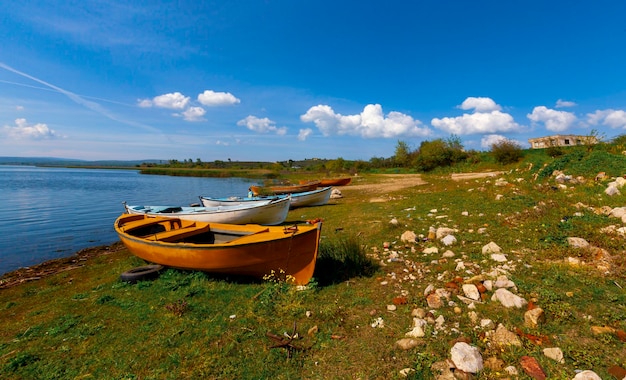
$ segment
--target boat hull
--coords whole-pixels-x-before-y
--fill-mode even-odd
[[[313,181],[303,184],[296,185],[274,186],[269,186],[265,187],[259,186],[250,186],[250,189],[255,196],[266,194],[290,194],[310,191],[315,190],[318,186],[320,181]]]
[[[289,211],[291,199],[287,197],[254,203],[246,203],[242,202],[229,205],[222,205],[210,207],[179,207],[157,206],[133,206],[125,205],[127,213],[176,218],[205,222],[236,224],[248,224],[277,225],[283,223],[286,219]]]
[[[201,205],[205,207],[212,207],[233,205],[252,204],[263,204],[274,199],[280,199],[278,198],[289,196],[287,195],[278,195],[274,196],[262,197],[257,196],[253,197],[231,197],[217,198],[207,197],[201,196],[199,197]]]
[[[290,204],[290,208],[293,209],[293,208],[306,207],[319,206],[327,204],[330,198],[332,191],[332,187],[328,186],[330,187],[326,187],[312,191],[294,194],[292,194],[292,199]]]
[[[235,225],[215,223],[207,223],[177,219],[124,214],[115,221],[115,229],[121,240],[131,253],[149,262],[182,269],[206,271],[206,272],[263,278],[267,276],[284,277],[295,284],[303,285],[309,282],[315,269],[321,231],[321,223],[288,227],[269,227],[257,225]],[[155,233],[146,233],[151,229],[160,231]],[[192,235],[185,235],[185,230],[191,231]],[[179,234],[180,238],[170,238]]]

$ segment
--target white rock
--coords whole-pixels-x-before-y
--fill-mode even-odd
[[[477,347],[474,347],[464,342],[458,342],[451,348],[451,359],[457,369],[470,373],[477,373],[483,369],[483,359]]]
[[[463,216],[468,216],[469,214],[469,212],[468,211],[464,211],[460,214]]]
[[[447,235],[442,239],[441,238],[442,243],[446,246],[449,246],[455,243],[456,243],[457,239],[452,235]]]
[[[490,319],[481,319],[480,324],[481,328],[491,330],[495,328],[495,323]]]
[[[609,185],[605,190],[604,193],[610,196],[619,195],[621,194],[617,186],[613,185]]]
[[[378,317],[371,325],[371,327],[376,328],[384,328],[384,321],[382,317]]]
[[[522,308],[523,306],[527,304],[527,301],[523,298],[512,293],[508,290],[504,288],[498,288],[494,293],[492,297],[492,301],[498,301],[504,306],[508,308],[514,307],[518,308]]]
[[[400,369],[399,374],[404,377],[408,377],[411,373],[415,372],[415,370],[411,368],[405,368],[401,370]]]
[[[590,370],[585,370],[583,371],[578,373],[574,376],[573,380],[602,380],[600,376],[599,376],[594,372]]]
[[[482,253],[484,254],[493,253],[497,253],[495,254],[501,253],[501,249],[496,243],[492,242],[491,242],[486,245],[482,247]]]
[[[454,252],[450,251],[452,250],[448,250],[446,251],[442,254],[443,259],[444,258],[451,258],[455,256]]]
[[[462,289],[466,297],[471,299],[474,300],[480,300],[481,296],[479,291],[477,287],[473,284],[463,284]]]
[[[495,253],[491,255],[491,259],[497,262],[504,262],[508,261],[507,256],[503,254],[499,254]]]
[[[553,348],[545,348],[544,347],[543,352],[545,356],[562,364],[565,363],[562,350],[560,348],[556,347],[551,347]]]
[[[626,215],[626,207],[615,207],[617,208],[613,208],[609,214],[610,217],[621,218],[622,218],[622,216]]]
[[[517,368],[513,366],[509,366],[505,368],[504,371],[510,375],[515,376],[517,376],[519,374]]]
[[[407,243],[416,243],[417,236],[414,232],[410,231],[405,231],[401,236],[401,241]]]
[[[439,253],[437,252],[439,251],[437,247],[428,247],[423,250],[422,253],[427,254]]]
[[[397,226],[399,223],[397,219],[396,218],[392,218],[389,223],[392,225]]]
[[[389,304],[391,305],[387,305],[387,310],[389,311],[393,311],[397,310],[397,306],[394,304]]]
[[[436,229],[436,237],[437,239],[441,239],[448,235],[450,235],[454,233],[455,231],[454,229],[446,227],[440,227]]]
[[[488,291],[492,291],[493,289],[493,281],[491,280],[485,280],[483,283],[483,284]]]

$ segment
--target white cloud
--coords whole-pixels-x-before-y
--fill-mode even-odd
[[[575,102],[562,100],[563,99],[558,99],[556,103],[556,108],[573,107],[577,105]]]
[[[58,137],[55,131],[49,128],[46,124],[40,123],[33,125],[28,125],[26,119],[20,118],[15,120],[15,126],[4,125],[1,132],[10,138],[17,139],[28,139],[32,140],[51,139]]]
[[[459,135],[480,134],[502,132],[512,131],[520,128],[511,115],[507,113],[501,112],[501,106],[495,103],[491,98],[483,97],[468,97],[458,108],[465,110],[469,110],[473,109],[475,112],[470,114],[466,113],[461,116],[455,117],[433,118],[430,123],[435,127],[449,133]]]
[[[365,106],[361,114],[353,115],[343,115],[335,113],[333,109],[327,105],[320,105],[312,107],[303,115],[300,117],[303,122],[313,122],[324,136],[337,135],[355,135],[367,138],[391,138],[401,136],[426,136],[430,134],[430,130],[426,128],[420,128],[421,122],[407,115],[397,112],[391,112],[385,116],[383,115],[382,106],[378,104],[370,104]]]
[[[626,129],[626,112],[623,110],[617,110],[609,109],[607,110],[598,110],[594,113],[587,114],[587,120],[589,124],[594,125],[601,125],[608,126],[615,129],[620,128]]]
[[[514,120],[513,117],[509,114],[495,110],[490,112],[478,112],[471,114],[465,114],[461,116],[452,118],[450,117],[445,117],[441,119],[435,118],[431,119],[431,124],[437,128],[456,135],[480,134],[512,131],[521,128]]]
[[[265,133],[274,132],[279,135],[285,135],[287,132],[287,127],[276,127],[275,122],[274,122],[268,118],[260,118],[250,115],[243,119],[237,122],[237,126],[246,126],[249,130],[261,133]]]
[[[170,109],[177,109],[181,110],[186,108],[188,106],[190,99],[189,97],[185,96],[179,92],[175,92],[157,96],[152,99],[152,104],[157,107],[165,108]]]
[[[549,109],[544,106],[539,106],[534,108],[532,113],[527,115],[528,119],[530,119],[534,125],[540,123],[544,124],[547,130],[555,132],[562,132],[573,126],[577,120],[576,116],[572,113],[564,111],[560,111]]]
[[[204,120],[203,117],[205,115],[206,111],[201,107],[190,107],[183,112],[182,111],[182,115],[185,121],[200,121]]]
[[[24,109],[24,107],[20,105],[19,105],[14,108],[18,111],[23,111]]]
[[[151,100],[149,99],[139,99],[138,102],[138,106],[142,108],[148,108],[152,107],[153,104]]]
[[[298,135],[298,140],[303,141],[304,141],[312,134],[313,130],[309,128],[305,128],[307,129],[300,129]]]
[[[222,140],[217,140],[215,144],[217,145],[224,146],[228,146],[231,145],[227,142],[221,141]]]
[[[204,92],[198,95],[197,100],[202,104],[206,106],[224,106],[228,105],[239,104],[240,100],[228,92],[215,92],[211,90],[205,90]]]
[[[459,107],[460,109],[467,110],[474,109],[475,112],[483,112],[500,111],[501,107],[497,104],[491,98],[485,97],[468,97]]]
[[[491,135],[486,135],[481,138],[481,147],[484,148],[489,148],[493,145],[498,143],[502,141],[506,141],[508,139],[507,138],[501,135],[493,134],[489,134]]]

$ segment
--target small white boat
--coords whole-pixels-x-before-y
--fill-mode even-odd
[[[332,186],[326,186],[328,187],[319,188],[316,190],[305,192],[291,194],[292,200],[291,198],[290,208],[307,207],[315,206],[319,206],[327,204],[330,198],[332,191]]]
[[[290,206],[291,209],[299,207],[319,206],[327,204],[330,198],[332,191],[332,187],[329,186],[311,191],[290,194],[291,199]],[[266,202],[269,199],[274,199],[286,196],[284,195],[278,195],[265,197],[261,196],[247,197],[233,197],[215,198],[199,196],[202,205],[206,207],[224,206],[238,204],[250,204]]]
[[[288,197],[288,195],[277,195],[275,196],[264,196],[242,197],[238,196],[224,197],[220,197],[216,198],[212,197],[199,196],[200,204],[205,207],[227,206],[249,204],[261,204],[268,203],[273,200],[284,198]]]
[[[181,206],[150,206],[130,205],[124,204],[127,214],[141,214],[151,216],[156,216],[174,218],[204,222],[232,224],[246,224],[277,225],[282,223],[286,220],[289,210],[291,201],[291,197],[287,196],[281,198],[254,203],[245,203],[207,207]]]

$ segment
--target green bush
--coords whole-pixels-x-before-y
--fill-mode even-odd
[[[491,145],[491,152],[497,162],[504,165],[508,164],[515,163],[521,160],[523,156],[523,152],[519,144],[513,141],[505,139]]]

